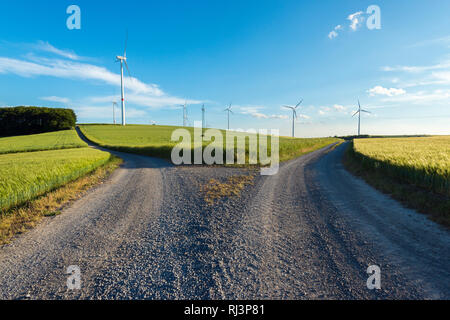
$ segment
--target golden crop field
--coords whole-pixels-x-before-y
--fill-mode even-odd
[[[361,160],[364,167],[370,169],[375,169],[402,181],[402,182],[412,184],[421,187],[439,194],[450,196],[450,136],[435,136],[431,137],[401,138],[354,139],[354,151],[356,156]]]

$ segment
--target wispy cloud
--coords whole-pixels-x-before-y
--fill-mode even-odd
[[[362,23],[365,19],[363,15],[365,13],[361,11],[348,15],[347,20],[350,20],[350,29],[354,31],[356,31],[362,24]]]
[[[429,39],[419,42],[416,43],[408,47],[412,48],[435,45],[450,45],[450,36],[443,36],[445,37],[441,37],[433,39]]]
[[[325,116],[335,114],[335,115],[341,113],[348,113],[348,107],[339,104],[335,104],[330,107],[331,106],[323,106],[318,109],[318,114],[322,116]]]
[[[406,102],[416,104],[424,104],[440,102],[447,104],[450,98],[450,90],[436,89],[438,90],[426,91],[420,91],[413,93],[409,93],[399,96],[395,96],[382,99],[383,102]]]
[[[109,106],[104,105],[100,106],[92,105],[94,106],[86,105],[81,105],[83,106],[74,107],[75,110],[79,119],[83,119],[102,120],[102,121],[106,118],[112,117],[112,105],[107,105]],[[147,111],[134,108],[127,108],[126,112],[127,118],[132,119],[146,118],[148,116]],[[116,119],[119,119],[120,111],[116,109]]]
[[[393,97],[391,96],[396,96],[406,94],[406,92],[404,89],[392,88],[387,88],[380,86],[375,86],[375,87],[368,90],[369,95],[372,96],[381,95],[388,96]]]
[[[136,105],[155,108],[166,107],[164,106],[180,105],[185,103],[190,104],[199,104],[204,101],[189,99],[185,99],[166,95],[160,96],[148,96],[134,93],[130,93],[126,95],[127,101]],[[85,99],[86,102],[92,104],[102,103],[106,103],[114,101],[120,101],[121,96],[117,95],[113,95],[109,96],[101,96],[89,97]]]
[[[249,115],[255,118],[260,119],[286,119],[290,118],[286,115],[274,114],[266,114],[261,111],[265,109],[265,107],[261,106],[235,106],[236,109],[240,111],[238,112],[245,115]]]
[[[346,19],[350,21],[350,23],[348,27],[351,31],[355,31],[359,29],[362,25],[365,20],[365,14],[363,11],[359,11],[348,15]],[[334,39],[338,37],[340,32],[338,31],[344,30],[344,27],[340,24],[336,26],[328,33],[328,38],[330,39]]]
[[[432,65],[426,66],[386,66],[382,68],[383,71],[390,72],[401,71],[399,72],[418,73],[433,70],[437,70],[450,68],[450,61],[446,61]]]
[[[120,75],[112,72],[104,67],[88,63],[78,61],[82,58],[71,51],[58,49],[46,42],[38,42],[37,49],[54,53],[67,59],[39,57],[33,54],[28,55],[26,59],[18,59],[0,56],[0,74],[13,74],[24,77],[33,77],[44,76],[75,80],[87,80],[99,82],[108,85],[118,87],[120,86]],[[152,107],[160,107],[168,105],[184,103],[187,99],[187,103],[199,103],[202,101],[176,97],[168,94],[161,90],[158,85],[154,84],[145,83],[134,77],[125,77],[124,83],[127,90],[126,100],[139,106]],[[55,99],[57,97],[46,97]],[[55,101],[64,103],[65,101]]]
[[[55,102],[67,104],[70,103],[70,99],[68,98],[54,96],[51,96],[47,97],[42,97],[40,98],[41,100]]]
[[[341,25],[337,25],[328,35],[329,38],[332,39],[337,37],[338,36],[338,32],[336,31],[342,30],[342,26]]]
[[[84,60],[85,58],[78,55],[72,51],[70,50],[62,50],[55,47],[49,43],[47,42],[41,41],[37,41],[39,42],[35,45],[35,49],[48,52],[53,53],[62,57],[67,58],[73,60]]]

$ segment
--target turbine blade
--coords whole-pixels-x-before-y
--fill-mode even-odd
[[[359,110],[355,112],[352,117],[353,117],[359,113],[360,111]]]
[[[358,98],[358,104],[360,110],[361,108],[361,107],[359,99]]]
[[[130,77],[132,77],[131,72],[130,71],[126,60],[124,60],[125,65],[127,70]]]
[[[302,98],[301,101],[297,104],[295,108],[297,108],[302,104],[303,100]]]
[[[372,114],[370,113],[372,112],[368,111],[361,109],[361,111],[367,113]]]
[[[128,39],[128,29],[126,32],[125,46],[124,49],[124,57],[126,58],[127,45]]]

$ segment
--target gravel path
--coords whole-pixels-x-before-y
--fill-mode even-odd
[[[450,299],[450,237],[449,232],[374,190],[345,171],[340,162],[345,145],[332,151],[328,147],[283,164],[278,175],[263,177],[249,169],[210,167],[174,167],[166,161],[142,156],[114,152],[126,161],[106,182],[75,203],[61,215],[47,219],[36,228],[18,237],[10,244],[0,248],[0,298],[7,299],[324,299]],[[255,174],[254,185],[247,186],[240,196],[221,200],[213,205],[206,204],[201,188],[212,178],[223,181],[231,176]],[[82,289],[73,291],[67,290],[65,270],[71,265],[78,265],[81,270]],[[370,264],[381,267],[381,290],[368,290],[366,269]]]

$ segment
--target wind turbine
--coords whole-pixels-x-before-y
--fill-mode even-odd
[[[370,114],[371,112],[361,109],[361,107],[359,99],[358,100],[358,105],[359,107],[358,111],[355,112],[352,117],[354,117],[357,113],[358,115],[358,136],[360,136],[361,117],[361,112],[369,113]]]
[[[186,101],[184,105],[180,105],[183,109],[183,127],[186,127],[187,125],[188,120],[187,113],[187,104]]]
[[[206,108],[205,110],[205,106],[203,103],[202,108],[202,138],[203,136],[203,130],[204,130],[206,125],[205,116]]]
[[[229,112],[228,113],[228,130],[230,130],[230,113],[234,114],[231,109],[232,109],[232,104],[230,103],[229,107],[224,110],[225,111]]]
[[[115,111],[115,107],[117,104],[117,102],[116,101],[112,101],[113,109],[113,124],[116,125]]]
[[[295,137],[295,120],[297,117],[297,113],[296,111],[299,106],[300,106],[303,101],[303,98],[295,107],[293,106],[285,105],[282,107],[289,109],[291,109],[293,113],[292,126],[292,137]]]
[[[127,34],[125,43],[125,47],[123,56],[116,56],[116,62],[120,62],[121,68],[121,97],[122,117],[122,125],[125,126],[126,124],[125,110],[124,89],[124,79],[123,74],[124,76],[123,67],[124,63],[131,78],[131,74],[128,67],[126,54],[128,37],[128,32]]]

